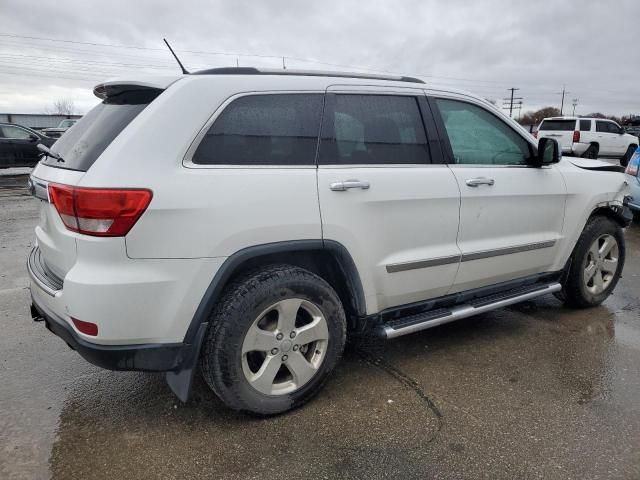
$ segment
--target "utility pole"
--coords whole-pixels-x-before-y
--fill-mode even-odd
[[[514,111],[514,106],[518,105],[518,100],[522,105],[522,97],[514,97],[514,93],[520,89],[518,88],[509,88],[510,93],[510,97],[503,98],[503,109],[509,109],[509,116],[512,117],[513,109]]]
[[[575,111],[576,107],[578,104],[578,98],[574,98],[572,101],[572,108],[573,106],[572,116],[575,116]]]
[[[567,91],[566,92],[565,85],[563,85],[563,87],[562,92],[559,92],[557,93],[562,95],[560,112],[560,116],[564,115],[563,114],[563,110],[565,94],[572,93]]]

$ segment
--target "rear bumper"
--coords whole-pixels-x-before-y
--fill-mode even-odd
[[[69,324],[44,305],[38,302],[36,297],[32,295],[31,315],[35,321],[44,321],[48,329],[63,340],[86,360],[94,365],[111,370],[129,370],[163,372],[190,369],[196,360],[196,346],[188,344],[150,344],[128,345],[100,345],[89,342],[79,337]]]

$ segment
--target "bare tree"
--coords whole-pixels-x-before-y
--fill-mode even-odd
[[[70,115],[74,114],[75,110],[75,105],[73,100],[68,98],[59,98],[50,105],[45,108],[45,113],[49,114],[66,115]]]

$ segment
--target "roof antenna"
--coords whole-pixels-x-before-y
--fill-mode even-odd
[[[175,53],[170,45],[167,40],[163,38],[163,40],[167,46],[177,62],[181,69],[183,74],[189,74],[189,73],[185,68]]]

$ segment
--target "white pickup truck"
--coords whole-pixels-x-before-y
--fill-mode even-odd
[[[626,166],[639,143],[638,137],[625,133],[623,128],[611,120],[595,118],[561,117],[544,118],[538,128],[537,138],[554,138],[560,145],[564,154],[587,157],[588,158],[608,157],[619,158],[621,165]]]

